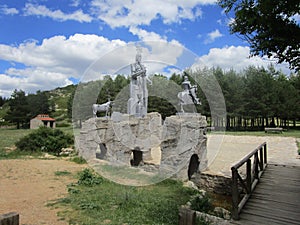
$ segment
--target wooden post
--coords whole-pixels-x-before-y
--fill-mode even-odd
[[[254,179],[258,179],[259,178],[258,174],[259,172],[258,168],[259,166],[258,162],[259,164],[258,157],[258,152],[256,152],[254,156],[255,160],[254,158],[254,172],[255,170],[254,175]]]
[[[233,219],[238,220],[239,218],[239,210],[238,208],[239,202],[238,183],[238,177],[237,170],[235,168],[231,168],[232,172],[232,215]]]
[[[9,213],[0,215],[0,225],[19,225],[19,214],[15,212],[11,212]]]
[[[196,223],[196,212],[192,210],[185,208],[180,208],[179,213],[179,225],[195,225]]]
[[[265,142],[264,147],[264,163],[267,164],[267,146]]]
[[[250,194],[251,192],[251,186],[252,182],[251,175],[252,171],[251,170],[251,160],[250,157],[247,161],[246,176],[246,180],[247,194]]]
[[[264,168],[263,167],[264,162],[263,155],[263,147],[259,149],[260,153],[259,163],[260,169],[261,172]]]

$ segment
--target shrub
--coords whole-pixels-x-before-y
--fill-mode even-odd
[[[25,136],[18,141],[16,142],[16,146],[19,150],[24,151],[29,151],[34,152],[39,151],[58,154],[60,153],[61,149],[69,146],[73,144],[73,139],[71,135],[67,134],[66,134],[62,131],[58,129],[54,129],[46,127],[40,127],[40,128],[36,130]]]
[[[207,213],[213,210],[213,206],[210,198],[206,195],[197,195],[191,202],[191,209],[202,212]]]
[[[79,173],[79,177],[78,184],[80,185],[91,186],[96,185],[102,183],[103,179],[103,178],[98,175],[95,175],[90,169],[86,168]]]
[[[78,164],[85,164],[88,162],[82,157],[80,156],[76,156],[72,158],[69,160]]]

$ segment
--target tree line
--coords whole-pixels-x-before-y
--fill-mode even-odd
[[[267,69],[260,67],[249,67],[240,73],[233,70],[225,71],[219,68],[205,69],[200,69],[196,71],[187,70],[186,72],[192,84],[198,86],[198,96],[202,104],[194,107],[191,111],[195,111],[207,117],[209,125],[218,128],[225,128],[228,130],[261,130],[265,127],[275,126],[286,127],[297,127],[297,122],[300,118],[300,72],[287,76],[271,67]],[[112,110],[123,113],[127,113],[127,103],[130,94],[129,92],[130,76],[117,75],[113,80],[111,76],[105,76],[103,79],[86,83],[80,83],[70,90],[72,92],[68,98],[67,110],[68,112],[68,118],[74,122],[83,121],[92,117],[92,111],[91,106],[95,103],[101,104],[109,100],[114,102]],[[153,85],[148,85],[149,98],[148,99],[148,112],[159,112],[163,119],[168,116],[173,115],[180,111],[179,100],[177,97],[178,92],[182,91],[181,85],[183,81],[183,74],[173,74],[168,78],[160,74],[155,74],[150,76]],[[49,102],[49,96],[44,92],[39,91],[35,94],[30,94],[26,95],[24,91],[20,90],[15,90],[9,99],[0,98],[9,104],[9,109],[4,119],[16,124],[18,128],[28,126],[29,120],[38,114],[43,113],[47,114],[52,113],[54,109]],[[225,100],[225,114],[222,110],[220,98]],[[213,108],[215,115],[212,115]],[[221,91],[216,91],[219,87]]]

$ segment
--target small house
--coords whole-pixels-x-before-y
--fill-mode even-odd
[[[49,115],[47,114],[40,114],[38,115],[34,118],[30,120],[30,129],[35,129],[41,127],[39,126],[44,126],[54,128],[56,127],[55,120],[54,118],[49,117]]]

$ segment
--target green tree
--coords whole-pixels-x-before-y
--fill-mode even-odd
[[[274,112],[277,118],[281,118],[284,122],[283,126],[288,126],[287,121],[288,120],[293,119],[291,120],[296,120],[297,116],[299,115],[298,111],[300,110],[299,104],[300,97],[299,99],[299,94],[296,89],[292,84],[292,83],[285,75],[281,73],[276,78],[276,94],[277,94],[276,98],[277,102],[275,104]],[[273,120],[275,123],[274,119]]]
[[[91,81],[87,83],[79,83],[74,94],[69,100],[69,107],[73,107],[72,108],[68,110],[71,110],[70,114],[72,114],[72,122],[79,125],[80,128],[81,126],[81,122],[92,117],[93,116],[92,109],[92,105],[96,103],[99,91],[100,90],[102,89],[103,84],[101,80],[96,80],[98,81]]]
[[[237,0],[218,0],[218,4],[222,7],[229,16],[234,12],[234,20],[230,24],[230,29],[231,33],[236,33],[241,35],[250,45],[252,55],[266,55],[269,57],[275,56],[278,60],[279,63],[284,62],[289,62],[290,68],[300,71],[300,29],[299,22],[296,21],[295,16],[299,14],[300,8],[300,4],[299,0]]]
[[[0,96],[0,107],[4,105],[4,103],[8,100],[4,97]]]
[[[9,110],[7,115],[6,115],[5,119],[13,123],[15,123],[17,124],[17,128],[18,130],[21,126],[21,125],[25,126],[24,125],[29,122],[29,105],[24,91],[15,89],[11,96],[11,97],[9,100],[9,104],[10,110]]]
[[[37,93],[35,94],[30,94],[27,96],[28,106],[29,104],[30,115],[28,116],[33,117],[39,114],[48,114],[50,110],[49,111],[50,106],[49,103],[48,98],[45,92],[37,91]]]
[[[179,101],[177,97],[178,92],[181,91],[181,86],[178,85],[166,77],[162,75],[157,74],[151,77],[152,85],[149,85],[148,88],[149,97],[148,98],[148,112],[159,112],[161,115],[163,120],[164,119],[168,116],[174,115],[178,111],[179,111],[178,105]]]
[[[276,102],[275,92],[276,94],[275,82],[273,74],[266,70],[267,69],[262,68],[248,67],[245,72],[245,89],[244,93],[245,105],[245,115],[251,118],[251,126],[254,127],[256,122],[258,126],[264,127],[264,125],[268,126],[268,118],[274,116],[274,112],[273,107]],[[261,119],[261,121],[258,120]]]

